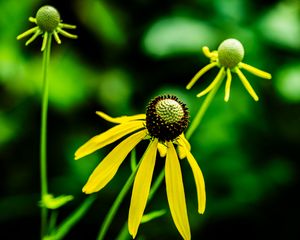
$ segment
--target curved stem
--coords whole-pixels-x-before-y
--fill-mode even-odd
[[[201,105],[196,115],[186,133],[186,139],[190,139],[190,138],[196,129],[199,125],[202,120],[205,113],[213,99],[221,84],[223,82],[224,76],[222,78],[209,93],[206,97],[204,101]]]
[[[126,182],[124,186],[115,200],[109,211],[106,216],[104,220],[98,235],[97,240],[103,240],[111,223],[113,219],[123,200],[130,188],[133,183],[135,175],[138,169],[139,164],[138,164],[129,177]]]
[[[48,194],[47,177],[47,156],[46,158],[47,152],[47,121],[48,99],[48,68],[50,59],[51,43],[52,34],[47,35],[47,43],[44,51],[43,52],[43,76],[42,99],[41,121],[40,142],[40,170],[41,192],[41,200],[43,200],[44,196]],[[46,207],[42,205],[41,210],[41,234],[42,238],[46,233],[47,219],[48,212]]]
[[[93,195],[88,196],[83,203],[68,217],[67,217],[55,231],[54,234],[50,235],[50,238],[48,239],[53,239],[58,240],[63,239],[65,236],[70,230],[84,215],[91,206],[94,201],[97,198]]]

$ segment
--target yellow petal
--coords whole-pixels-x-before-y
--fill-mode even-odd
[[[260,100],[259,99],[255,92],[248,81],[244,75],[238,67],[236,67],[235,70],[237,74],[244,86],[248,92],[253,98],[256,101]]]
[[[61,41],[59,36],[57,32],[55,31],[53,31],[53,35],[55,39],[58,44],[61,44]]]
[[[218,65],[217,64],[216,62],[215,62],[213,62],[200,69],[188,84],[186,87],[186,89],[190,89],[196,82],[200,77],[212,68]]]
[[[191,147],[189,143],[185,137],[183,133],[182,133],[177,140],[178,144],[178,155],[180,159],[182,159],[186,157],[186,148],[187,148],[189,152],[191,149]]]
[[[46,31],[43,36],[43,40],[42,44],[41,51],[44,51],[46,47],[48,41],[50,41],[51,35],[49,38],[49,33]]]
[[[73,39],[77,39],[78,37],[79,36],[70,33],[66,31],[59,27],[57,27],[56,30],[57,32],[66,37]]]
[[[222,67],[218,73],[216,77],[208,87],[201,92],[197,94],[197,97],[200,97],[206,94],[210,91],[219,83],[223,80],[224,76],[224,67]]]
[[[98,111],[95,113],[105,120],[114,123],[122,123],[130,121],[139,120],[144,120],[146,119],[146,115],[144,114],[139,114],[131,116],[123,116],[114,118],[108,115],[103,112],[99,111]]]
[[[197,162],[193,156],[190,152],[191,147],[190,146],[189,142],[186,140],[184,136],[180,136],[179,140],[178,138],[178,143],[188,160],[190,166],[191,166],[195,181],[196,185],[198,202],[198,213],[203,214],[205,210],[206,202],[206,196],[205,185],[203,175],[200,168],[197,163]]]
[[[227,68],[226,73],[227,71],[227,78],[225,86],[225,94],[224,101],[227,102],[228,102],[230,95],[230,89],[232,77],[230,68]]]
[[[134,121],[130,122],[127,122],[116,126],[92,138],[79,148],[75,153],[75,160],[76,160],[85,156],[109,144],[121,138],[126,135],[139,129],[144,128],[145,122],[146,121]]]
[[[82,191],[88,194],[101,190],[115,175],[119,167],[123,161],[129,153],[146,135],[148,133],[147,130],[142,130],[130,136],[123,141],[112,150],[101,162],[92,173]]]
[[[272,78],[271,74],[270,74],[266,72],[256,68],[250,65],[240,62],[239,64],[239,68],[240,67],[257,76],[265,79],[270,79]]]
[[[145,209],[150,189],[151,182],[156,158],[158,139],[154,139],[154,141],[151,141],[141,161],[134,183],[132,193],[130,206],[128,220],[128,225],[129,233],[135,238]]]
[[[205,210],[206,202],[206,196],[205,185],[203,175],[199,166],[197,162],[193,156],[188,150],[187,153],[187,157],[189,164],[191,167],[194,177],[197,191],[198,203],[198,212],[201,214],[203,214]]]
[[[161,158],[162,156],[162,158],[166,156],[167,153],[167,149],[166,145],[163,144],[159,142],[157,147],[160,155]]]
[[[36,33],[38,31],[39,27],[37,26],[35,27],[34,27],[17,36],[17,40],[19,40],[33,33]]]
[[[206,46],[205,45],[202,49],[202,50],[204,54],[207,58],[211,58],[211,53],[208,47]]]
[[[165,167],[165,175],[167,196],[171,213],[174,223],[182,237],[186,240],[191,239],[190,229],[187,212],[185,197],[184,188],[182,178],[181,170],[178,158],[174,147],[172,142],[167,142],[167,153]]]
[[[216,61],[218,58],[218,52],[216,50],[211,52],[210,51],[208,47],[206,46],[202,48],[202,50],[205,56],[211,60],[212,61]]]

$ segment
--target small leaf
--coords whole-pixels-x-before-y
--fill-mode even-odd
[[[54,198],[53,195],[49,194],[48,194],[44,196],[40,204],[41,207],[45,207],[49,209],[56,209],[64,205],[68,202],[74,199],[72,195],[62,195]]]
[[[166,210],[164,209],[160,210],[154,211],[153,212],[146,214],[142,217],[141,223],[146,223],[150,221],[160,217],[164,215],[166,212]]]

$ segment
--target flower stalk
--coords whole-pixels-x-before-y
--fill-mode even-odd
[[[43,53],[43,76],[42,99],[41,121],[40,142],[40,170],[41,192],[41,200],[48,194],[47,173],[47,126],[48,104],[48,89],[49,85],[48,80],[48,69],[50,60],[51,42],[52,38],[52,34],[48,34],[47,36],[43,36],[48,38],[45,49]],[[41,206],[41,236],[43,237],[46,233],[47,219],[48,211],[45,206]]]
[[[223,75],[221,81],[218,81],[214,88],[212,89],[206,97],[202,104],[201,104],[199,109],[195,117],[191,123],[186,133],[186,139],[189,140],[194,132],[197,128],[202,120],[207,110],[210,105],[216,94],[216,93],[221,85],[224,78],[224,76]]]

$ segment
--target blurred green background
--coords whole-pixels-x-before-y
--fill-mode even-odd
[[[48,158],[49,191],[55,195],[72,194],[76,198],[59,211],[60,222],[86,198],[81,189],[92,170],[113,145],[78,161],[73,160],[74,151],[89,138],[112,126],[98,117],[94,111],[101,110],[113,116],[142,113],[150,99],[161,93],[175,94],[188,105],[192,119],[203,100],[194,96],[216,76],[217,68],[211,71],[189,91],[185,90],[185,86],[196,72],[209,62],[200,49],[205,45],[214,51],[225,38],[238,38],[243,44],[246,52],[244,62],[271,73],[272,80],[261,79],[245,72],[245,74],[260,98],[259,102],[254,102],[235,75],[232,83],[231,98],[228,103],[223,102],[224,87],[220,90],[197,131],[191,138],[192,152],[202,169],[205,178],[207,191],[207,208],[203,216],[197,214],[196,193],[192,174],[186,161],[181,162],[193,239],[214,239],[218,237],[234,239],[241,239],[245,237],[294,239],[299,233],[299,197],[297,183],[298,179],[300,131],[300,4],[298,0],[269,1],[249,0],[164,0],[133,0],[129,1],[111,0],[36,1],[0,0],[0,31],[0,157],[1,179],[0,211],[1,239],[8,234],[9,239],[38,239],[40,214],[37,204],[39,197],[39,139],[42,66],[41,37],[25,48],[25,40],[17,41],[15,36],[34,26],[28,20],[42,5],[50,4],[58,9],[64,22],[77,25],[77,30],[71,31],[80,37],[76,40],[62,38],[61,46],[53,42],[50,71]],[[97,200],[83,219],[68,235],[66,239],[95,239],[105,214],[129,175],[129,161],[125,161],[113,181],[98,194]],[[168,212],[166,216],[140,226],[138,239],[181,239]],[[107,239],[115,238],[127,217],[130,198],[128,196],[109,231]],[[168,209],[164,183],[145,212],[163,208]],[[138,157],[144,151],[145,145],[141,144],[137,149]],[[162,159],[156,171],[164,165]]]

